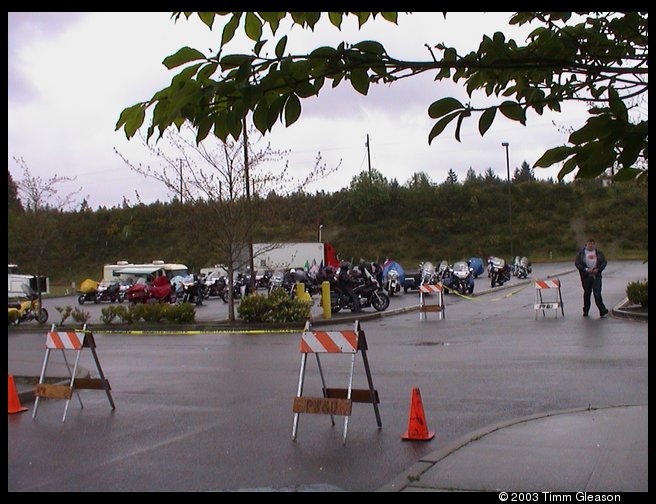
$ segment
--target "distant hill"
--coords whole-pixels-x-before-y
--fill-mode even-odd
[[[253,199],[255,223],[253,242],[316,241],[320,222],[322,226],[322,240],[333,244],[342,259],[357,261],[362,259],[383,261],[391,257],[410,269],[423,260],[438,262],[445,259],[451,262],[472,256],[487,258],[490,254],[510,258],[508,187],[502,180],[475,178],[462,183],[422,184],[410,187],[384,181],[375,185],[357,184],[336,193],[298,193],[283,197],[272,195]],[[54,283],[78,282],[87,277],[100,279],[103,264],[124,260],[139,262],[156,259],[187,264],[194,271],[223,261],[222,255],[209,244],[207,223],[212,214],[175,202],[127,207],[69,212],[48,212],[47,219],[49,233],[36,233],[22,209],[9,208],[8,225],[8,259],[25,271],[34,271],[36,242],[42,247],[42,268]],[[512,184],[512,230],[514,255],[527,255],[531,261],[570,258],[588,237],[593,237],[610,258],[646,258],[648,245],[648,187],[628,183],[605,186],[599,181],[578,181],[569,183],[529,180]]]

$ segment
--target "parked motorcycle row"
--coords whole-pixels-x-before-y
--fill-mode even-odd
[[[343,262],[339,268],[315,266],[308,271],[300,268],[278,271],[266,271],[256,275],[255,289],[272,292],[276,289],[282,289],[292,297],[296,296],[296,284],[300,282],[311,297],[321,293],[322,282],[329,281],[332,311],[336,313],[342,310],[360,311],[371,306],[378,311],[384,311],[390,306],[390,299],[402,290],[418,289],[421,284],[443,284],[445,293],[452,291],[468,296],[474,292],[474,279],[484,272],[483,259],[474,256],[466,261],[457,261],[451,265],[442,260],[436,269],[432,262],[427,261],[420,263],[418,270],[406,272],[396,261],[387,260],[383,266],[374,262],[363,262],[356,266]],[[227,276],[213,272],[207,275],[191,275],[169,279],[164,274],[154,278],[138,278],[134,282],[126,281],[98,282],[88,279],[81,283],[78,293],[78,303],[92,302],[167,303],[186,302],[201,306],[204,300],[219,297],[225,304],[230,300]],[[526,257],[516,256],[509,265],[502,257],[490,256],[487,262],[488,275],[492,287],[501,286],[514,276],[521,279],[526,278],[531,272],[531,264]],[[9,322],[15,324],[32,320],[45,323],[49,317],[47,311],[39,306],[38,295],[30,288],[21,300],[9,303]],[[234,273],[232,298],[237,300],[251,292],[249,272]]]

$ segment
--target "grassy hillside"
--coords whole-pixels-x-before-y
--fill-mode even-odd
[[[457,260],[475,255],[485,258],[491,255],[509,257],[508,186],[502,181],[474,179],[462,183],[405,187],[385,181],[370,185],[352,184],[350,189],[331,194],[294,194],[288,197],[271,196],[254,200],[254,242],[316,241],[319,222],[323,223],[322,239],[333,244],[342,258],[348,260],[392,258],[411,268],[421,261]],[[155,259],[185,263],[194,271],[225,260],[212,240],[211,213],[206,209],[173,202],[129,207],[71,212],[46,212],[37,231],[31,214],[10,209],[8,223],[8,261],[17,263],[22,271],[35,272],[36,265],[56,283],[68,285],[88,277],[100,279],[103,264],[124,260],[147,263]],[[512,230],[514,255],[527,255],[531,261],[569,259],[588,237],[593,237],[610,258],[646,258],[648,238],[647,185],[615,184],[605,187],[598,181],[559,183],[543,181],[527,181],[512,184]]]

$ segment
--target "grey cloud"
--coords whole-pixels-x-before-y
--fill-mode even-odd
[[[24,78],[18,58],[20,48],[36,40],[54,36],[60,34],[83,17],[86,13],[60,12],[8,12],[8,100],[16,102],[28,102],[34,95],[35,91],[32,85]]]

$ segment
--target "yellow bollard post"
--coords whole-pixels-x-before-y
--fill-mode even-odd
[[[308,292],[306,292],[304,283],[298,282],[295,285],[297,298],[303,301],[311,301],[311,297]]]
[[[327,281],[322,281],[322,299],[323,315],[325,319],[331,319],[331,312],[330,289],[330,283]]]

